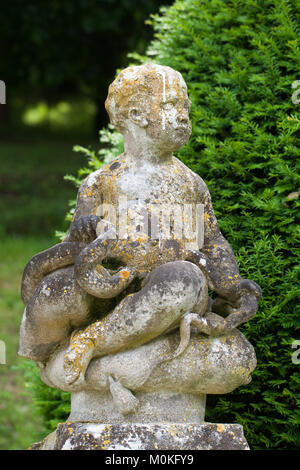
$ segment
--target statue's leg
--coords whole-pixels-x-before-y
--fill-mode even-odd
[[[26,306],[27,305],[36,288],[43,279],[49,274],[57,270],[74,264],[76,257],[84,247],[83,243],[75,242],[62,242],[34,256],[27,264],[24,270],[22,281],[21,294],[23,300]]]
[[[20,336],[20,341],[18,354],[23,357],[41,362],[47,360],[49,356],[58,345],[66,340],[72,330],[87,324],[91,319],[89,315],[91,309],[92,297],[84,291],[81,288],[75,280],[73,266],[55,271],[44,278],[36,288],[25,309],[21,325]]]
[[[149,274],[143,287],[139,292],[129,295],[103,320],[95,322],[82,331],[74,334],[71,339],[69,348],[66,355],[64,364],[67,380],[71,383],[79,378],[83,379],[85,371],[91,358],[105,355],[136,347],[147,342],[179,324],[182,317],[186,312],[204,313],[208,300],[206,280],[201,270],[195,265],[186,261],[177,261],[167,263],[155,269]]]

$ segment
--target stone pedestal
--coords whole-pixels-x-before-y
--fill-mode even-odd
[[[216,424],[204,422],[206,395],[200,395],[168,392],[138,393],[134,396],[140,401],[137,410],[125,416],[117,409],[110,393],[106,392],[82,391],[72,394],[71,407],[71,413],[67,422],[58,425],[57,429],[40,443],[32,445],[32,449],[39,450],[181,450],[245,450],[249,448],[244,436],[242,426],[237,424]]]
[[[157,392],[135,393],[135,397],[138,401],[138,406],[135,412],[124,415],[118,410],[110,392],[80,391],[71,395],[71,413],[67,422],[111,423],[109,424],[140,424],[159,423],[163,424],[176,423],[181,423],[200,424],[204,422],[205,413],[206,395],[199,394],[199,395],[174,392]]]
[[[211,423],[193,424],[176,423],[172,424],[120,424],[68,423],[59,424],[56,431],[48,436],[40,443],[32,445],[31,449],[36,450],[154,450],[250,450],[243,434],[243,426],[236,424],[215,424]]]

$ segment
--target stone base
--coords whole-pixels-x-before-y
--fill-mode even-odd
[[[42,442],[32,445],[31,450],[154,450],[250,450],[243,433],[243,427],[238,424],[216,424],[212,423],[192,424],[177,423],[173,424],[118,424],[72,423],[59,424],[55,432],[47,436]]]
[[[134,397],[138,404],[137,408],[134,412],[124,415],[122,413],[117,406],[120,402],[122,397],[118,397],[115,403],[110,393],[91,390],[71,393],[71,413],[67,421],[73,423],[77,422],[123,424],[176,423],[181,423],[200,424],[204,422],[205,412],[206,396],[183,393],[169,392],[164,391],[158,392],[141,393],[137,392]]]

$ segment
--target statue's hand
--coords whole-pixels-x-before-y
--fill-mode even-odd
[[[219,297],[215,299],[212,305],[212,310],[227,318],[225,318],[228,329],[233,329],[252,318],[256,313],[258,308],[258,304],[262,294],[260,286],[252,280],[246,279],[241,279],[236,287],[235,286],[229,294],[226,299]]]
[[[227,286],[221,289],[218,285],[213,284],[208,286],[220,294],[212,303],[211,310],[214,312],[224,317],[226,322],[226,328],[230,330],[251,319],[256,313],[258,308],[258,304],[262,294],[260,286],[254,281],[247,279],[239,279],[229,290]],[[215,272],[211,262],[209,263],[205,255],[196,250],[187,251],[185,259],[194,263],[200,267],[207,279],[218,279]],[[217,326],[216,329],[212,328],[212,331],[218,331]]]
[[[124,290],[134,279],[138,274],[138,270],[134,267],[124,267],[117,272],[117,273],[112,276],[111,277],[111,281],[112,289],[114,288],[117,293],[118,293]]]
[[[222,317],[218,315],[213,312],[208,312],[204,317],[200,317],[197,321],[197,329],[201,332],[211,336],[220,336],[226,333],[228,329],[227,330],[227,325],[226,321]]]
[[[100,264],[95,265],[87,263],[79,263],[75,265],[75,278],[81,287],[92,296],[100,298],[113,298],[126,289],[136,276],[137,272],[135,268],[131,267],[124,267],[112,276],[107,269],[106,269]]]
[[[189,261],[195,264],[205,272],[205,270],[207,263],[206,257],[201,251],[195,250],[186,250],[185,255],[185,260],[188,261]]]
[[[75,241],[87,243],[87,244],[93,241],[96,237],[96,231],[97,225],[100,220],[100,217],[95,215],[88,216],[82,217],[75,221],[71,224],[68,236],[68,241]]]

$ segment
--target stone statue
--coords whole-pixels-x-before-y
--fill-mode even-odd
[[[201,178],[172,155],[185,144],[191,134],[189,116],[190,104],[185,83],[180,73],[166,66],[147,64],[130,67],[122,71],[110,86],[105,105],[113,125],[124,137],[124,153],[86,178],[79,189],[75,214],[65,241],[33,257],[25,268],[22,285],[22,297],[26,306],[21,325],[19,355],[36,361],[40,369],[42,380],[50,386],[72,392],[72,410],[68,422],[56,430],[55,443],[52,435],[36,448],[170,449],[233,448],[247,448],[240,425],[204,423],[205,394],[227,393],[251,380],[250,375],[257,364],[253,347],[236,328],[255,315],[262,290],[255,282],[241,278],[232,249],[219,230],[207,186]],[[207,425],[212,436],[217,425],[223,439],[207,441]],[[175,439],[169,431],[170,426],[175,426]],[[214,292],[215,298],[209,298],[208,289]],[[92,436],[93,441],[87,442],[85,436]]]

